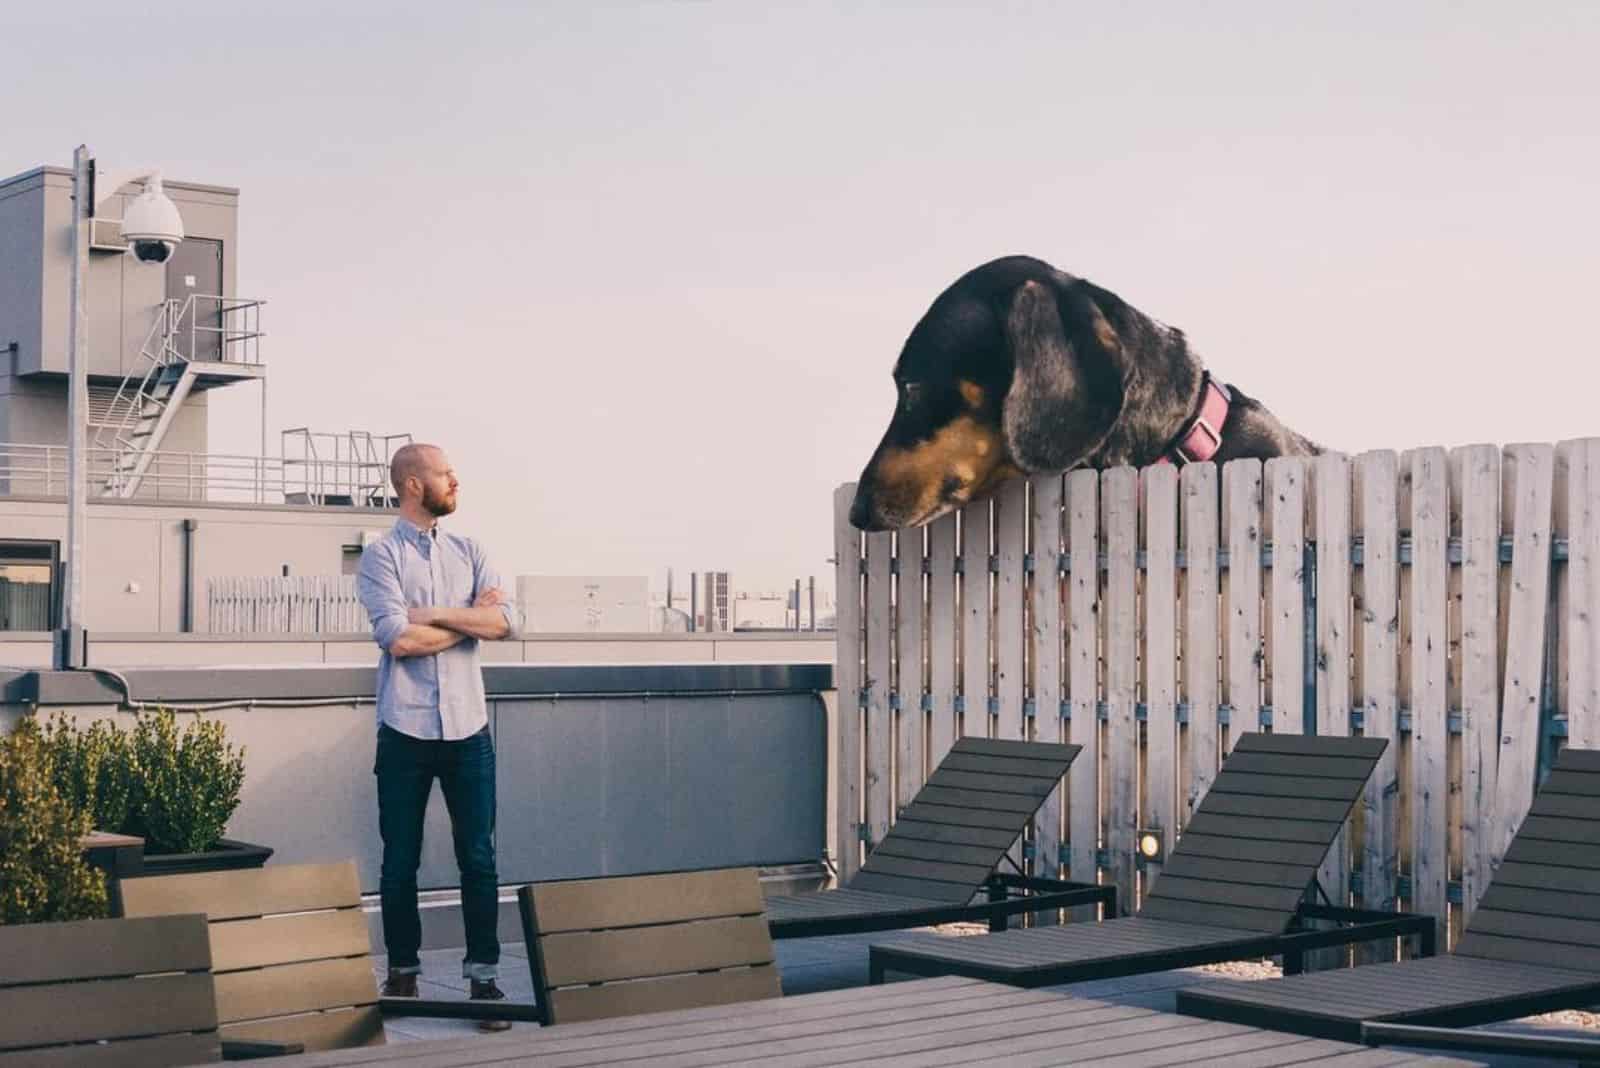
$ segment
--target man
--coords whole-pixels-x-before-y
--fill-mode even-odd
[[[439,529],[438,519],[455,511],[459,484],[444,452],[434,445],[408,444],[394,453],[389,470],[401,513],[389,532],[362,552],[357,587],[381,652],[377,677],[377,740],[375,770],[383,851],[380,881],[382,922],[389,967],[384,996],[416,997],[421,935],[417,883],[425,815],[433,780],[437,777],[448,809],[460,879],[466,943],[463,971],[473,1000],[504,999],[498,987],[497,878],[493,833],[495,822],[495,755],[489,730],[478,642],[502,638],[511,632],[511,606],[477,541]],[[482,1021],[483,1030],[504,1030],[509,1021]]]

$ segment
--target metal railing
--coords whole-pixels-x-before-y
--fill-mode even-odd
[[[369,494],[374,464],[354,458],[318,458],[311,461],[229,454],[159,451],[153,454],[134,501],[212,502],[217,503],[389,506],[393,503],[382,485]],[[0,442],[0,496],[65,496],[67,485],[67,446]],[[114,447],[89,447],[85,467],[91,500],[107,499],[101,493],[126,450]]]

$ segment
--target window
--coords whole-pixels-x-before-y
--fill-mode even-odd
[[[54,629],[58,599],[58,575],[59,543],[55,541],[0,539],[0,631],[45,631]]]

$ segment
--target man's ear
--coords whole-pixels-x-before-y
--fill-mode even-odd
[[[1026,472],[1066,470],[1079,462],[1103,443],[1121,415],[1124,403],[1127,361],[1117,334],[1092,300],[1075,286],[1056,292],[1042,282],[1028,281],[1018,288],[1006,313],[1004,327],[1015,368],[1003,406],[1003,431],[1012,459]]]

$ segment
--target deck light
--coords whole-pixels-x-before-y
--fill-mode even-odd
[[[1162,832],[1157,829],[1144,829],[1137,832],[1137,848],[1142,859],[1149,862],[1159,863],[1163,860],[1164,846]]]

